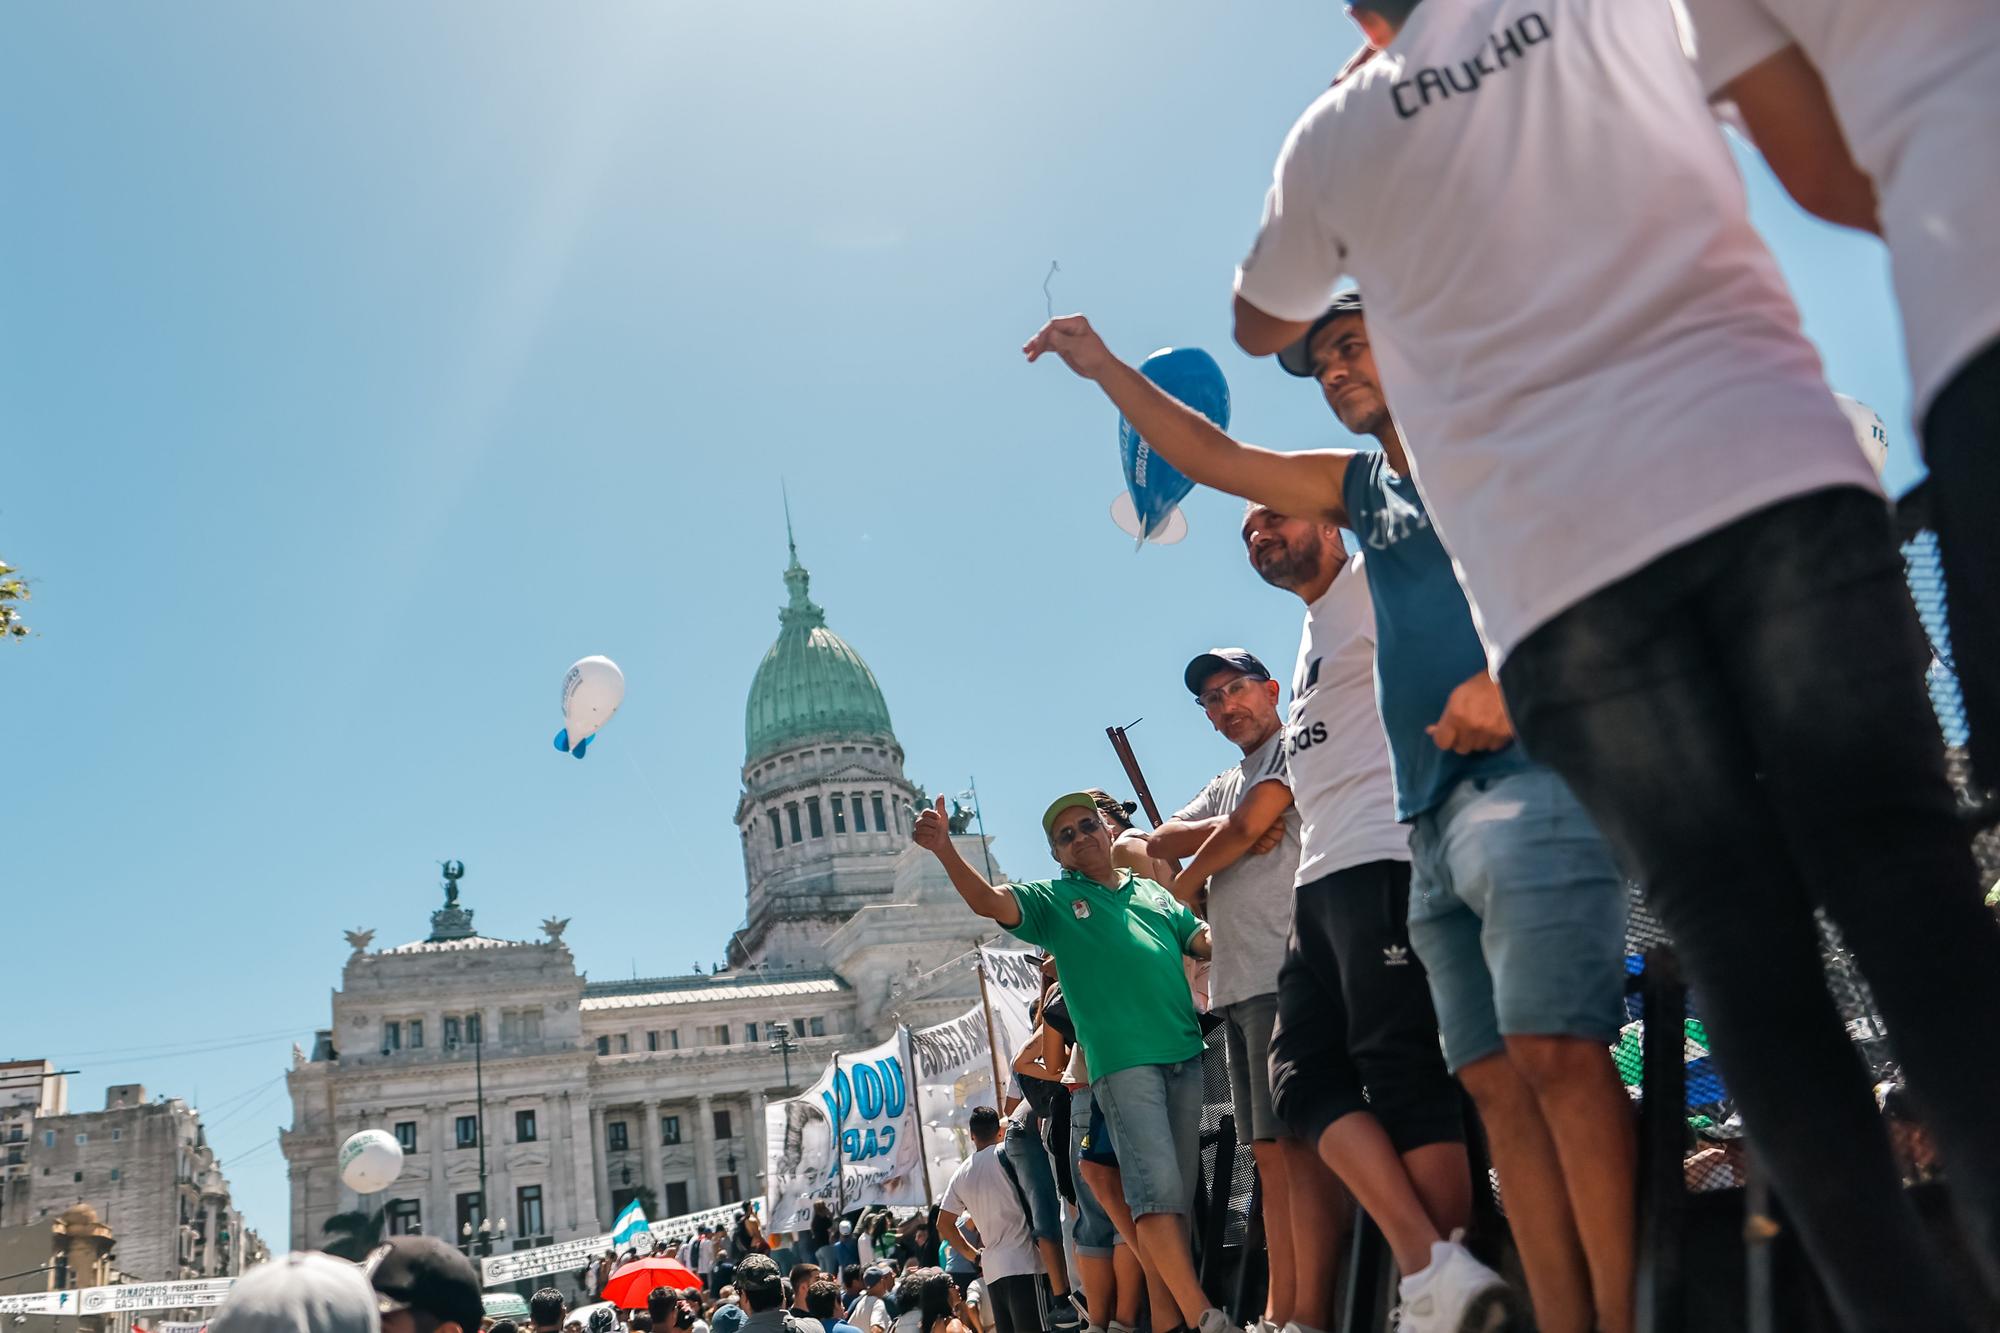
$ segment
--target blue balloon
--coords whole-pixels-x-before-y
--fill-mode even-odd
[[[1170,514],[1192,489],[1194,483],[1157,455],[1121,414],[1119,422],[1119,446],[1127,488],[1133,502],[1143,537],[1152,537],[1164,528]],[[1165,348],[1147,357],[1139,367],[1141,373],[1171,396],[1203,414],[1220,429],[1227,429],[1230,418],[1230,394],[1223,372],[1212,356],[1200,348]]]

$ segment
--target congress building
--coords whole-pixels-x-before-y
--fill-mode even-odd
[[[323,1245],[330,1216],[380,1211],[387,1232],[421,1232],[508,1250],[603,1233],[626,1202],[639,1197],[658,1219],[762,1194],[764,1106],[813,1081],[833,1053],[886,1040],[900,1021],[919,1027],[958,1015],[977,998],[977,976],[962,956],[994,932],[965,910],[934,859],[909,845],[914,788],[877,679],[858,653],[828,627],[793,548],[779,633],[750,682],[738,823],[746,871],[747,911],[718,972],[592,982],[562,938],[566,920],[500,923],[491,935],[474,928],[474,909],[458,901],[459,866],[447,864],[446,898],[421,939],[372,949],[374,931],[352,931],[329,1021],[308,1052],[296,1047],[288,1077],[293,1117],[281,1140],[289,1171],[291,1248]],[[403,1173],[383,1192],[361,1199],[339,1181],[335,1159],[340,1143],[361,1128],[383,1128],[403,1142]],[[964,834],[961,849],[975,865],[991,850]]]

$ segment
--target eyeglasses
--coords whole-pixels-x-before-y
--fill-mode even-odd
[[[1053,842],[1056,847],[1069,847],[1078,837],[1095,833],[1105,826],[1095,817],[1087,816],[1058,831],[1053,838]]]
[[[1228,699],[1237,697],[1243,690],[1260,681],[1258,677],[1245,675],[1235,678],[1226,684],[1207,691],[1196,697],[1198,703],[1205,711],[1213,711]]]

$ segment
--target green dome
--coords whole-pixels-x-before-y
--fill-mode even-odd
[[[856,651],[825,625],[824,611],[808,597],[809,574],[798,562],[795,547],[784,579],[790,594],[789,604],[780,611],[781,634],[765,655],[753,679],[746,709],[746,768],[782,750],[821,737],[893,737],[887,706],[874,674]]]

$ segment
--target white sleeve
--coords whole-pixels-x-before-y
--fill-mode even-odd
[[[1346,250],[1323,216],[1331,184],[1323,178],[1329,140],[1336,127],[1337,102],[1343,90],[1335,89],[1313,105],[1295,125],[1279,155],[1256,241],[1236,273],[1235,292],[1243,300],[1273,318],[1301,322],[1316,319],[1328,307],[1344,268]]]
[[[1715,99],[1736,78],[1795,42],[1794,37],[1780,25],[1759,0],[1677,0],[1686,7],[1686,16],[1693,29],[1694,59],[1705,95]]]
[[[970,1163],[970,1159],[953,1174],[939,1202],[939,1209],[963,1216],[968,1211],[962,1197],[961,1184],[966,1174],[966,1170]]]

